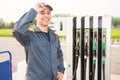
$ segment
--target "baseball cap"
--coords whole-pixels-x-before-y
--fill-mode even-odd
[[[43,5],[48,8],[52,11],[53,11],[53,8],[48,4]]]

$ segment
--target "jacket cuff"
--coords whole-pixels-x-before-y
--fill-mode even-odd
[[[60,71],[58,72],[62,72],[64,75],[65,69],[66,68],[62,68],[58,70]]]

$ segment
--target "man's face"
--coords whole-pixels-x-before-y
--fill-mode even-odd
[[[37,24],[38,24],[42,26],[48,26],[49,22],[50,24],[51,18],[51,10],[47,7],[45,7],[44,10],[41,11],[37,13],[36,18],[35,17]]]

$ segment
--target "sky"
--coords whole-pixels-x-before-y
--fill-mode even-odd
[[[92,16],[107,15],[118,17],[120,17],[120,0],[0,0],[0,18],[3,18],[3,20],[8,21],[14,21],[14,22],[18,20],[24,13],[30,10],[30,8],[33,8],[37,2],[44,2],[51,5],[53,8],[52,14],[63,13],[71,14],[77,16],[92,15]]]

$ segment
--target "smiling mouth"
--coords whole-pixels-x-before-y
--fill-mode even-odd
[[[43,19],[43,21],[48,22],[51,20],[49,19]]]

